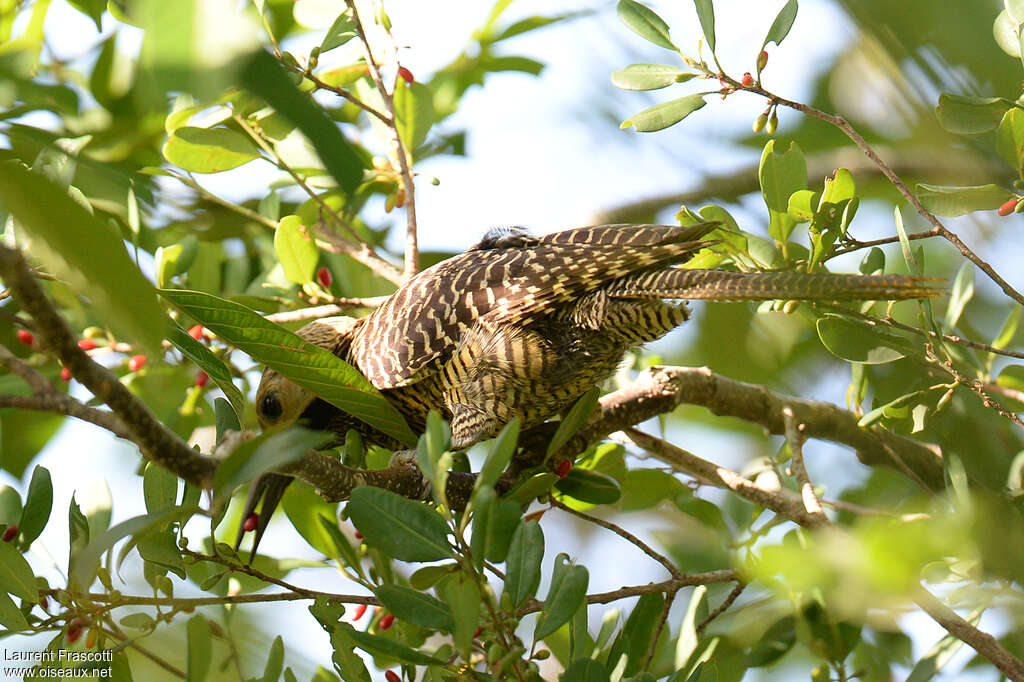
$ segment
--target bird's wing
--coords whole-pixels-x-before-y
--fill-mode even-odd
[[[492,324],[512,322],[524,324],[546,314],[564,302],[580,296],[624,275],[686,260],[706,243],[698,241],[716,227],[719,223],[704,223],[688,227],[660,225],[611,225],[573,229],[538,237],[503,235],[485,240],[469,251],[438,264],[412,278],[369,317],[352,346],[352,358],[377,389],[395,388],[413,383],[437,371],[451,355],[465,333],[479,321]]]

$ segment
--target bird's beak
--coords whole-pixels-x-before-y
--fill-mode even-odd
[[[263,476],[252,484],[243,508],[242,522],[239,526],[234,550],[238,551],[244,535],[249,530],[254,530],[254,538],[248,563],[252,563],[263,535],[275,510],[279,504],[288,485],[292,482],[293,477],[274,473]],[[256,517],[255,528],[246,529],[246,522],[256,511],[259,506],[259,512]]]

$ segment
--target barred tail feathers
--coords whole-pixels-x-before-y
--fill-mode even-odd
[[[901,275],[881,275],[871,276],[821,273],[777,272],[742,273],[730,271],[671,268],[627,276],[611,284],[608,290],[609,295],[616,298],[655,298],[693,300],[742,301],[779,299],[788,300],[898,300],[936,297],[945,294],[942,288],[935,286],[936,279]]]

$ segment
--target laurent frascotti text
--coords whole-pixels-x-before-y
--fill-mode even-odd
[[[3,654],[3,661],[29,663],[111,663],[113,659],[113,651],[78,651],[63,649],[36,651],[14,651],[4,649]],[[111,678],[112,669],[108,666],[104,668],[93,666],[82,668],[4,668],[5,675],[11,678]]]

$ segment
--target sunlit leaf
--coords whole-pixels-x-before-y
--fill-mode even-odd
[[[668,25],[653,11],[644,5],[633,0],[619,0],[617,7],[618,16],[622,22],[637,34],[658,46],[671,50],[677,50],[671,40]]]
[[[994,184],[963,187],[934,185],[919,183],[914,188],[922,204],[933,213],[940,216],[953,217],[981,210],[993,210],[1009,199],[1011,195],[1006,189]]]
[[[614,72],[610,75],[612,84],[621,89],[628,90],[644,91],[660,89],[676,83],[686,82],[697,75],[695,73],[687,72],[675,67],[657,64],[633,64],[625,68]]]
[[[705,105],[704,96],[711,93],[697,93],[654,106],[638,113],[623,122],[619,127],[623,129],[633,126],[637,132],[653,132],[669,127],[682,120]]]

